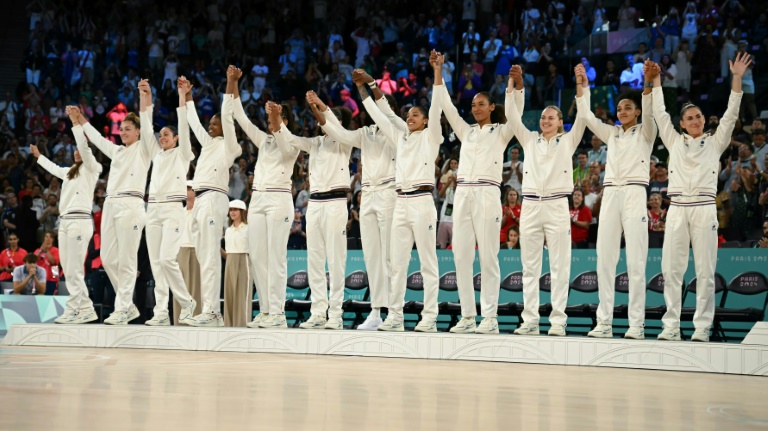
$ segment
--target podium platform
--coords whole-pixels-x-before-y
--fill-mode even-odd
[[[392,333],[346,330],[341,331],[289,329],[281,330],[260,330],[245,328],[216,328],[124,326],[88,325],[23,324],[11,326],[3,344],[15,346],[82,347],[182,350],[194,351],[279,353],[449,360],[457,360],[622,368],[768,376],[768,345],[719,343],[665,342],[654,340],[595,339],[584,337],[566,337],[456,334],[444,333],[427,334],[410,332]]]

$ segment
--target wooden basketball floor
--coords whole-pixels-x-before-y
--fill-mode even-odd
[[[662,430],[768,430],[767,378],[761,377],[623,369],[482,362],[372,358],[331,356],[114,349],[4,347],[0,349],[0,430],[337,430]]]

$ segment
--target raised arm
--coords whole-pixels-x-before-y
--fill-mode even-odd
[[[528,142],[535,142],[538,137],[538,134],[527,129],[522,121],[522,112],[518,111],[517,103],[510,103],[505,106],[507,114],[507,122],[520,143],[520,144],[524,151],[528,147]],[[509,77],[514,83],[522,82],[522,70],[519,65],[514,65],[510,70]]]
[[[224,136],[225,146],[228,155],[234,158],[239,157],[242,153],[242,148],[237,140],[236,129],[234,123],[234,110],[233,106],[234,98],[234,91],[236,91],[238,81],[242,75],[242,71],[234,66],[229,66],[227,73],[227,86],[222,105],[222,110],[221,119]]]
[[[375,104],[378,108],[398,130],[404,133],[408,132],[407,125],[403,119],[394,112],[392,110],[383,92],[378,87],[374,79],[368,74],[362,70],[355,70],[353,73],[353,80],[360,90],[361,85],[368,86],[372,91]],[[383,128],[382,124],[377,123],[380,128]],[[368,114],[371,114],[370,109]],[[361,96],[363,93],[361,90]]]
[[[647,79],[651,79],[653,83],[652,96],[653,114],[662,141],[669,150],[675,145],[675,140],[680,135],[675,129],[671,121],[671,117],[666,111],[660,77],[660,69],[657,64],[653,63],[648,66],[646,75],[652,75]]]
[[[177,83],[177,88],[179,95],[179,105],[177,109],[178,127],[179,148],[185,160],[194,160],[195,156],[191,146],[190,131],[187,119],[187,111],[186,102],[193,99],[191,91],[192,85],[184,76],[179,76]]]
[[[55,164],[49,160],[46,156],[42,155],[36,145],[30,145],[29,148],[32,155],[37,158],[37,163],[42,167],[53,175],[57,177],[62,180],[66,180],[69,168],[60,167]]]
[[[312,140],[311,138],[297,137],[286,127],[281,118],[282,106],[270,101],[266,105],[266,111],[269,117],[269,121],[270,129],[275,137],[278,144],[285,147],[289,146],[296,149],[310,153]]]
[[[186,102],[187,119],[189,126],[199,142],[203,147],[208,146],[212,141],[212,139],[205,128],[201,125],[197,112],[196,107],[193,100],[187,100]]]
[[[369,115],[383,133],[397,146],[399,136],[405,133],[405,132],[399,129],[396,123],[393,122],[381,109],[380,105],[376,103],[370,98],[364,98],[363,103]]]
[[[314,103],[324,118],[324,124],[321,125],[322,129],[334,140],[341,143],[358,148],[362,147],[363,136],[365,132],[362,127],[354,131],[350,131],[344,128],[333,113],[314,92],[309,92],[307,96],[307,100],[311,107]],[[368,96],[367,91],[364,95]]]
[[[88,122],[85,119],[81,114],[78,120],[88,140],[92,142],[102,153],[112,159],[117,148],[115,144],[105,138]]]
[[[522,76],[519,76],[517,81],[513,81],[510,77],[508,80],[508,85],[505,94],[505,106],[504,104],[505,117],[509,118],[512,114],[511,105],[514,104],[517,109],[517,115],[522,116],[524,109],[525,96],[524,91],[524,85]],[[514,135],[511,125],[507,119],[507,122],[500,126],[501,132],[504,137],[502,144],[505,150],[508,141],[512,139]]]
[[[267,140],[268,135],[251,122],[244,110],[241,100],[236,94],[233,102],[234,114],[234,118],[241,127],[250,140],[252,141],[257,148],[261,148],[262,144]]]
[[[729,59],[730,69],[733,76],[731,93],[729,97],[727,108],[714,135],[715,141],[722,153],[730,143],[730,138],[736,122],[738,118],[740,103],[743,96],[742,89],[742,81],[743,75],[753,60],[750,55],[746,53],[739,53],[734,61]]]
[[[142,151],[147,158],[152,159],[157,154],[162,151],[162,149],[155,135],[153,125],[153,102],[151,89],[147,80],[143,79],[138,84],[140,96],[140,122],[144,126],[140,128],[140,140],[139,144]]]
[[[574,69],[576,75],[577,85],[577,95],[576,99],[577,105],[577,115],[581,115],[586,126],[604,143],[608,144],[613,131],[613,127],[604,123],[593,114],[590,105],[591,101],[589,84],[583,65],[579,64]]]
[[[72,131],[76,144],[77,149],[82,159],[84,165],[94,172],[101,173],[102,169],[102,165],[97,161],[92,152],[80,121],[81,114],[79,108],[71,106],[66,108],[66,112],[73,124]]]
[[[437,104],[445,115],[448,122],[460,141],[464,141],[471,128],[459,114],[457,109],[451,100],[447,88],[444,84],[442,73],[442,66],[444,63],[444,56],[432,49],[430,57],[430,62],[434,71],[434,82],[432,104]]]

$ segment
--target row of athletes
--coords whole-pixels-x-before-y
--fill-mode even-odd
[[[442,82],[442,54],[432,51],[430,61],[435,75],[433,99],[429,109],[413,106],[403,120],[369,75],[358,69],[352,74],[366,110],[375,123],[350,132],[313,91],[306,98],[324,133],[310,139],[291,134],[287,107],[268,102],[268,133],[251,124],[240,103],[237,83],[243,72],[231,65],[221,113],[211,120],[207,132],[199,122],[191,97],[191,84],[183,77],[179,79],[179,129],[162,128],[159,143],[150,127],[152,106],[149,82],[140,81],[141,113],[129,115],[121,126],[122,147],[101,138],[73,106],[68,108],[78,149],[75,167],[64,169],[39,156],[39,164],[64,180],[62,203],[62,263],[67,274],[79,278],[90,233],[90,193],[101,169],[91,154],[86,138],[113,160],[104,211],[102,260],[117,293],[116,310],[104,323],[123,324],[139,316],[131,302],[136,250],[145,219],[158,303],[153,320],[166,320],[169,288],[182,306],[180,323],[196,326],[223,326],[218,307],[221,268],[218,245],[226,217],[228,168],[241,151],[235,137],[235,120],[259,149],[248,216],[250,263],[262,311],[247,326],[262,328],[285,328],[286,248],[293,212],[290,173],[300,150],[309,153],[310,199],[307,210],[308,274],[312,300],[311,315],[301,328],[341,329],[346,255],[348,160],[353,147],[360,148],[363,173],[360,222],[365,264],[369,275],[372,311],[360,329],[402,332],[406,274],[414,241],[418,250],[424,282],[424,309],[415,331],[436,332],[438,267],[435,249],[437,217],[432,198],[434,162],[443,139],[440,127],[428,127],[429,120],[444,114],[462,143],[453,214],[454,230],[453,247],[462,316],[453,333],[498,333],[497,311],[500,280],[498,256],[501,212],[499,195],[504,149],[515,135],[528,158],[522,184],[524,203],[520,222],[524,301],[523,322],[515,334],[539,334],[539,280],[545,238],[549,247],[552,287],[551,335],[564,336],[571,255],[570,222],[567,197],[572,191],[572,156],[587,126],[609,147],[603,204],[597,242],[599,295],[598,324],[588,335],[595,337],[612,337],[613,286],[622,232],[625,236],[629,282],[629,338],[644,339],[645,267],[648,243],[644,205],[652,145],[658,133],[670,152],[669,209],[662,260],[667,308],[659,340],[680,340],[680,290],[692,243],[698,286],[693,341],[708,341],[713,317],[717,230],[715,199],[719,158],[728,145],[741,97],[741,79],[752,58],[744,53],[731,62],[732,88],[726,111],[715,134],[704,133],[705,117],[699,107],[687,103],[680,112],[682,134],[674,127],[664,105],[658,65],[648,60],[644,65],[645,85],[640,106],[632,97],[621,97],[616,110],[620,126],[605,125],[591,111],[589,84],[583,65],[575,68],[578,113],[571,131],[564,133],[561,109],[551,105],[542,112],[539,132],[529,131],[521,121],[524,97],[522,70],[512,66],[504,106],[495,105],[487,93],[479,93],[472,102],[473,125],[463,121]],[[201,314],[192,316],[196,304],[186,289],[177,262],[187,167],[193,156],[189,142],[189,128],[203,145],[193,182],[196,200],[189,225],[200,267],[203,305]],[[68,282],[72,293],[62,323],[76,323],[95,318],[83,282]],[[472,275],[476,247],[481,264],[481,323],[477,326]],[[154,163],[145,216],[142,193],[149,161]],[[325,263],[330,275],[330,295],[326,288]],[[386,321],[379,315],[382,307],[389,308]]]

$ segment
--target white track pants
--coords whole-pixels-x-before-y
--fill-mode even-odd
[[[362,191],[360,217],[361,239],[363,248],[364,260],[368,276],[371,304],[372,308],[388,307],[389,303],[390,277],[391,264],[390,257],[390,236],[393,216],[397,195],[393,187],[384,190]]]
[[[61,264],[66,278],[69,295],[66,305],[69,310],[85,310],[93,307],[84,278],[84,265],[90,240],[93,234],[93,222],[92,218],[82,219],[71,219],[61,218],[59,229],[59,251],[61,258]]]
[[[422,195],[412,196],[397,196],[392,223],[390,252],[392,269],[389,313],[399,319],[403,319],[403,311],[406,288],[407,274],[413,245],[415,241],[420,261],[424,288],[424,309],[422,313],[422,319],[436,319],[438,314],[438,307],[439,271],[436,253],[436,241],[437,213],[431,192]]]
[[[523,275],[524,309],[522,317],[526,323],[539,324],[539,279],[541,275],[544,239],[546,239],[549,252],[551,281],[551,300],[553,309],[549,318],[551,324],[565,325],[567,318],[565,311],[568,296],[571,258],[571,249],[570,216],[567,197],[541,201],[529,199],[524,199],[520,220],[520,238]]]
[[[309,200],[306,216],[308,268],[308,275],[311,293],[311,315],[325,317],[327,312],[329,318],[341,317],[343,313],[342,308],[344,292],[347,244],[346,225],[348,218],[348,212],[346,204],[346,198],[331,200]],[[325,274],[326,262],[328,266],[330,283],[330,301],[328,294],[328,286]]]
[[[171,202],[167,203],[149,203],[147,213],[146,235],[148,251],[155,283],[154,291],[156,304],[153,311],[155,316],[168,316],[169,294],[169,289],[181,307],[185,307],[191,302],[192,298],[186,287],[177,259],[181,243],[181,239],[185,214],[185,207],[179,202]]]
[[[501,224],[501,212],[500,189],[495,186],[458,185],[454,199],[453,220],[453,250],[459,294],[463,317],[472,317],[477,316],[473,280],[473,266],[475,258],[475,245],[477,244],[481,267],[481,313],[483,317],[497,317],[497,313],[500,283],[500,272],[498,254],[500,246],[499,235]]]
[[[115,305],[115,311],[126,310],[133,302],[133,296],[137,275],[138,250],[146,219],[143,199],[136,197],[126,197],[112,198],[108,197],[105,202],[103,210],[101,230],[102,239],[101,256],[103,266],[116,292]]]
[[[192,214],[193,219],[191,236],[196,240],[195,248],[201,271],[201,296],[203,303],[202,312],[220,311],[220,300],[222,267],[220,250],[223,231],[227,221],[229,200],[226,194],[217,192],[207,192],[196,199]]]
[[[645,314],[646,266],[648,247],[648,226],[645,187],[638,185],[629,185],[618,187],[606,187],[604,191],[597,237],[597,266],[599,293],[599,305],[597,311],[597,320],[612,324],[614,308],[616,267],[619,259],[621,238],[623,232],[626,244],[625,252],[629,279],[629,307],[628,314],[630,327],[644,327]]]
[[[259,300],[260,312],[270,314],[284,314],[286,295],[287,269],[287,244],[294,218],[294,214],[292,197],[290,192],[265,192],[253,191],[248,211],[248,238],[250,251],[249,255],[251,270],[256,287]]]
[[[693,319],[694,326],[698,329],[710,329],[713,320],[715,305],[715,271],[717,260],[717,230],[718,226],[716,206],[712,204],[693,206],[684,206],[672,204],[667,213],[662,261],[662,270],[665,281],[664,294],[667,310],[662,319],[664,326],[679,327],[682,303],[681,298],[683,278],[688,266],[689,244],[692,244],[697,282],[696,297],[696,309]]]

